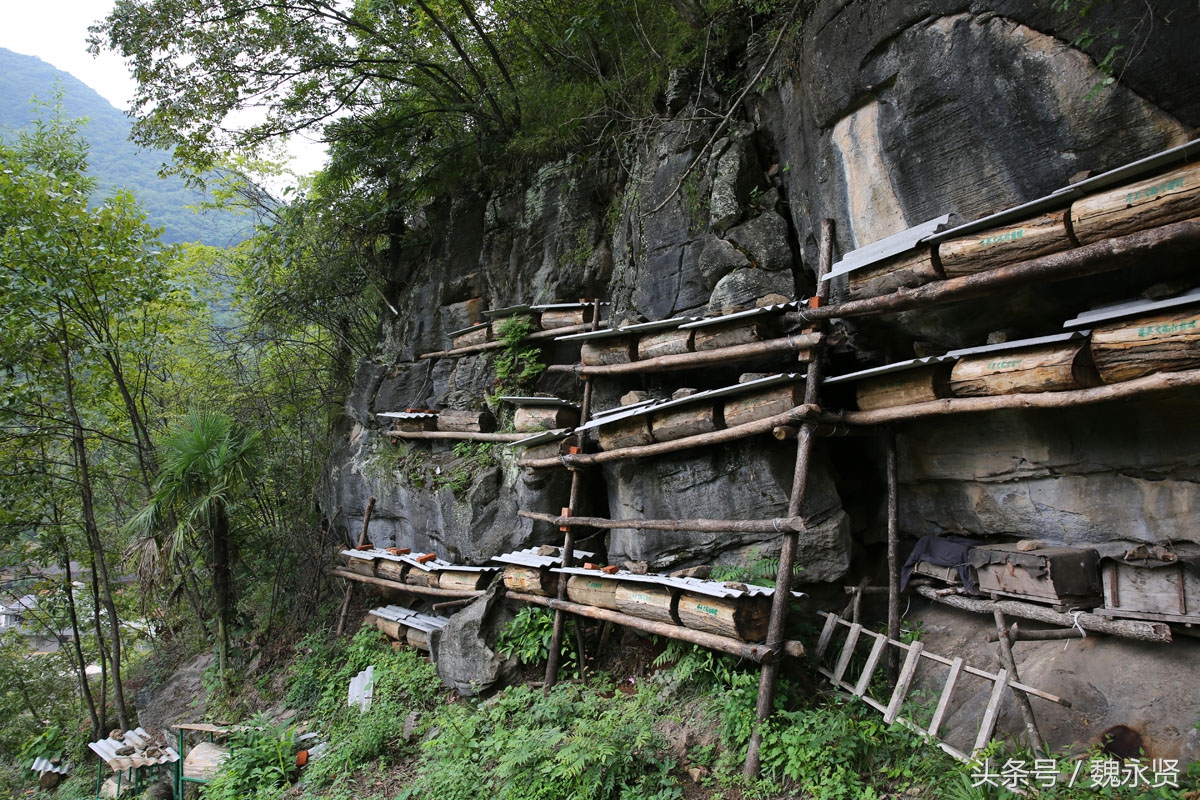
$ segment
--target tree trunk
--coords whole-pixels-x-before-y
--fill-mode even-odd
[[[230,534],[230,523],[225,508],[219,505],[216,510],[211,531],[213,558],[212,567],[214,596],[217,607],[217,658],[219,675],[222,687],[228,695],[230,690],[229,677],[229,626],[232,619],[233,592],[231,570],[232,544]]]
[[[64,571],[64,585],[68,601],[67,605],[72,633],[72,645],[78,666],[77,675],[80,685],[80,692],[88,710],[92,726],[93,738],[98,738],[102,733],[101,721],[86,673],[87,661],[82,650],[80,629],[72,583],[72,576],[69,552],[64,555],[63,563]]]

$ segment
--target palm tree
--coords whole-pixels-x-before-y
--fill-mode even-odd
[[[232,516],[239,492],[250,485],[256,458],[257,433],[246,432],[223,413],[193,410],[169,430],[158,451],[160,467],[149,504],[129,521],[125,529],[145,542],[163,536],[161,548],[168,556],[163,563],[174,561],[170,556],[200,536],[207,540],[213,595],[216,605],[216,642],[218,669],[222,687],[228,690],[229,630],[236,602],[233,583],[232,566],[236,548]]]

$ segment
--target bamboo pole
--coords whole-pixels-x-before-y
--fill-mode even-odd
[[[1080,405],[1126,399],[1144,394],[1200,386],[1200,369],[1176,372],[1163,372],[1119,383],[1086,389],[1052,392],[1015,394],[1011,395],[946,399],[870,411],[847,411],[836,414],[825,413],[816,417],[821,421],[842,423],[853,426],[886,424],[933,416],[1013,409],[1070,408]]]
[[[416,595],[454,599],[474,598],[484,594],[484,590],[461,590],[443,589],[436,587],[428,587],[398,582],[376,577],[351,572],[344,569],[338,568],[331,571],[332,575],[363,583]]]
[[[887,558],[888,580],[888,637],[897,641],[900,637],[899,582],[900,565],[898,559],[899,536],[898,525],[898,477],[896,437],[894,432],[888,432],[885,443],[885,464],[887,491]],[[899,674],[899,652],[889,648],[887,667],[889,681],[894,683]]]
[[[772,417],[717,431],[665,442],[617,449],[587,454],[579,454],[537,459],[519,459],[516,465],[533,469],[558,467],[579,468],[634,457],[644,457],[676,452],[695,447],[723,443],[763,433],[770,433],[776,426],[793,424],[799,420],[816,416],[820,411],[819,407],[806,404]]]
[[[343,602],[340,611],[335,636],[340,637],[343,632],[346,618],[353,594],[354,583],[348,583],[345,589]],[[357,546],[360,547],[366,544],[370,519],[377,501],[374,496],[370,496],[366,507],[364,511],[363,520],[359,536],[357,540]],[[334,575],[340,571],[335,570]]]
[[[1085,630],[1149,642],[1168,643],[1172,642],[1172,632],[1168,624],[1148,621],[1110,619],[1086,612],[1061,613],[1045,607],[1013,600],[985,600],[965,597],[957,594],[941,595],[930,586],[918,586],[915,591],[923,597],[948,606],[977,613],[991,614],[997,608],[1007,615],[1029,619],[1063,627],[1073,627],[1077,625]]]
[[[418,356],[418,360],[424,360],[442,357],[453,357],[471,354],[499,348],[503,346],[503,342],[497,340],[448,350],[426,353]],[[567,334],[593,330],[592,323],[584,323],[575,325],[533,332],[524,337],[523,341],[550,339]]]
[[[621,612],[554,598],[510,592],[506,596],[516,601],[545,606],[561,613],[569,613],[592,619],[610,622],[649,633],[688,642],[758,662],[784,654],[796,658],[804,657],[805,652],[802,643],[795,641],[781,642],[779,648],[774,649],[762,644],[754,644],[685,627],[632,616]]]
[[[662,356],[645,360],[606,365],[550,365],[546,371],[553,373],[572,373],[582,376],[606,376],[679,370],[781,353],[810,352],[820,346],[822,338],[819,334],[800,334],[770,340],[709,350]]]
[[[408,431],[391,430],[384,435],[394,439],[451,440],[465,440],[504,443],[511,443],[527,438],[533,434],[526,433],[494,433],[447,431]]]
[[[795,555],[798,545],[798,532],[790,531],[783,534],[775,589],[768,626],[767,647],[776,651],[783,637]],[[744,769],[744,776],[751,779],[758,777],[761,764],[760,753],[763,726],[772,710],[780,662],[768,657],[763,663],[756,708],[756,719],[748,746]],[[802,422],[797,438],[797,452],[793,483],[788,512],[789,517],[800,517],[807,492],[814,438],[813,424]],[[832,266],[833,240],[833,219],[823,219],[821,224],[820,257],[817,270],[817,309],[827,300],[829,285],[823,278]],[[822,361],[818,353],[810,362],[805,383],[805,407],[819,408],[819,391],[822,380]],[[787,422],[773,422],[772,429],[776,426]]]
[[[619,520],[597,517],[564,516],[521,510],[517,514],[522,517],[550,523],[557,526],[575,526],[602,529],[677,531],[723,532],[769,532],[806,531],[802,518],[796,517],[765,520],[735,520],[689,519],[667,520],[633,519]]]
[[[544,682],[547,689],[554,686],[557,681],[565,624],[565,615],[561,609],[555,609],[555,615],[548,655]],[[569,499],[569,512],[566,516],[573,515],[573,510],[581,507],[584,475],[580,470],[573,471]],[[574,552],[574,528],[567,524],[564,528],[564,541],[562,549],[562,567],[567,568],[573,566]],[[582,375],[584,386],[580,410],[580,425],[588,420],[593,389],[592,378]],[[600,309],[600,302],[596,299],[591,327],[593,331],[599,329]],[[558,585],[558,600],[566,602],[567,580],[559,580]],[[580,437],[580,448],[584,443],[583,437]],[[581,650],[580,659],[584,658]]]
[[[1013,694],[1024,723],[1030,747],[1036,755],[1044,755],[1046,751],[1043,739],[1038,729],[1032,706],[1027,695],[1018,689],[1013,689]],[[1014,681],[1020,681],[1020,679],[1008,634],[1003,611],[994,608],[993,612],[999,646],[1000,661]]]
[[[911,289],[904,288],[889,294],[806,310],[802,314],[810,321],[892,313],[983,296],[1013,285],[1062,280],[1110,271],[1134,262],[1143,263],[1152,258],[1192,253],[1200,243],[1200,217],[1133,233],[983,272],[930,283]]]

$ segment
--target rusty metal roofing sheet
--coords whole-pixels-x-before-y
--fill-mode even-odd
[[[850,373],[824,378],[823,384],[834,384],[865,379],[955,360],[953,356],[944,353],[943,355],[922,357],[866,369]]]
[[[961,349],[950,351],[945,355],[950,357],[957,358],[995,352],[1003,352],[1046,344],[1062,343],[1076,339],[1084,339],[1090,334],[1090,330],[1083,330],[1021,340]]]
[[[932,244],[1015,222],[1060,208],[1064,208],[1076,199],[1135,179],[1143,175],[1176,163],[1190,161],[1200,157],[1200,138],[1116,168],[1076,183],[1062,187],[1043,197],[934,234],[925,239],[924,243]]]
[[[725,324],[763,315],[798,310],[802,302],[793,300],[783,303],[768,305],[715,317],[702,318],[680,325],[680,329],[692,329]]]
[[[827,280],[873,264],[913,249],[929,237],[945,228],[950,224],[951,214],[946,214],[859,248],[848,253],[840,260],[822,280]]]
[[[1064,328],[1076,328],[1136,316],[1181,308],[1200,303],[1200,288],[1195,288],[1185,293],[1169,298],[1157,300],[1139,299],[1101,306],[1082,313],[1075,318],[1064,323]]]
[[[540,548],[535,547],[491,557],[493,561],[502,563],[535,568],[559,566],[562,562],[561,548],[554,548],[559,551],[557,556],[544,556],[537,553]],[[574,558],[589,558],[596,555],[591,551],[573,550]]]
[[[668,319],[627,325],[596,331],[569,334],[557,337],[555,341],[575,341],[618,337],[622,336],[635,335],[673,328],[678,328],[697,319],[696,317],[682,316]]]

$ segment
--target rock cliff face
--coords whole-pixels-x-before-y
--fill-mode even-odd
[[[1068,44],[1082,32],[1076,11],[1054,12],[1046,1],[821,0],[782,44],[761,91],[752,94],[728,126],[701,110],[728,107],[698,74],[679,72],[663,102],[664,114],[621,154],[592,154],[546,166],[528,181],[488,196],[457,198],[427,209],[427,242],[393,302],[401,313],[383,320],[378,357],[361,365],[347,403],[348,429],[327,476],[324,506],[356,532],[368,494],[380,498],[370,535],[375,542],[427,549],[468,561],[555,538],[556,532],[516,516],[518,507],[551,512],[567,504],[567,475],[523,473],[506,457],[459,491],[413,486],[387,466],[375,413],[415,406],[478,407],[494,376],[492,356],[419,359],[448,346],[447,333],[475,321],[473,309],[597,296],[610,299],[612,317],[622,321],[732,311],[770,294],[793,296],[813,290],[819,223],[832,217],[840,254],[947,212],[968,220],[1047,194],[1083,171],[1109,169],[1192,138],[1200,121],[1200,78],[1193,51],[1200,11],[1193,2],[1173,0],[1127,11],[1099,6],[1089,20],[1096,31],[1114,26],[1132,56],[1115,85],[1100,89],[1105,43],[1085,52]],[[915,425],[901,435],[902,530],[913,535],[942,531],[1021,534],[1069,544],[1120,538],[1200,540],[1187,517],[1200,492],[1200,428],[1193,417],[1194,395],[1064,413],[1015,413]],[[755,442],[605,467],[590,500],[591,510],[617,517],[774,517],[786,506],[794,448]],[[1033,290],[926,314],[900,314],[869,327],[840,329],[834,357],[846,366],[883,353],[980,344],[992,330],[1032,335],[1053,332],[1068,312],[1123,295],[1130,287],[1102,279],[1061,289]],[[805,512],[819,532],[800,553],[806,581],[833,581],[851,569],[855,542],[871,542],[878,530],[879,485],[861,446],[831,441]],[[667,535],[614,531],[606,543],[612,559],[646,560],[657,567],[771,557],[774,537]],[[596,407],[612,406],[629,387],[669,392],[688,378],[612,381],[597,390]],[[746,76],[755,73],[774,42],[748,42]],[[543,377],[538,389],[578,394],[575,380]],[[692,379],[720,385],[738,377],[717,372]],[[434,445],[433,456],[452,464],[450,448]]]

